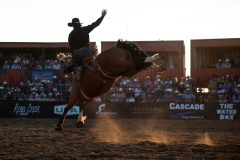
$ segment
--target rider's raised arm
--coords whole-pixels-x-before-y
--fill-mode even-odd
[[[103,19],[107,13],[107,10],[102,10],[102,14],[101,17],[96,20],[96,21],[89,25],[84,28],[88,31],[89,34],[94,28],[95,28],[100,25]]]

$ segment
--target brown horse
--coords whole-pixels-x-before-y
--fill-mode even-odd
[[[114,84],[117,79],[122,76],[130,77],[137,73],[143,69],[152,65],[154,61],[159,60],[163,58],[158,54],[151,56],[148,55],[144,52],[139,49],[134,43],[128,42],[118,41],[117,45],[99,54],[96,59],[86,65],[85,66],[81,74],[80,78],[76,78],[76,73],[73,73],[74,75],[72,87],[72,92],[67,105],[62,116],[60,118],[55,130],[59,131],[63,129],[63,123],[66,117],[67,112],[72,108],[75,104],[80,102],[82,104],[81,109],[76,126],[81,127],[84,123],[86,116],[83,116],[83,110],[92,102],[94,98],[108,91]],[[165,68],[161,68],[162,70]]]

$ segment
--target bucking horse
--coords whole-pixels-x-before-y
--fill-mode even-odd
[[[87,60],[84,65],[80,77],[76,75],[80,73],[71,73],[73,74],[71,95],[66,106],[62,115],[59,120],[55,129],[57,131],[61,131],[63,128],[63,124],[65,119],[68,112],[75,104],[80,103],[80,113],[78,119],[76,123],[76,127],[81,127],[84,125],[86,118],[83,114],[84,109],[93,102],[94,98],[108,91],[114,85],[118,78],[123,77],[131,77],[142,70],[156,64],[153,62],[165,59],[158,53],[150,56],[145,52],[140,49],[137,45],[132,42],[119,40],[114,47],[108,49],[102,52],[95,57],[93,56],[85,58],[89,60]],[[71,56],[61,53],[57,55],[58,59],[64,63],[71,61]],[[162,71],[166,69],[161,65],[158,70]]]

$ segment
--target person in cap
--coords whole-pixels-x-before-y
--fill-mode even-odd
[[[86,26],[82,26],[82,24],[78,18],[73,18],[71,23],[70,21],[68,24],[69,27],[73,27],[73,29],[69,34],[68,38],[68,42],[70,47],[71,52],[73,55],[72,62],[72,66],[67,66],[69,67],[65,68],[64,73],[68,73],[73,71],[76,72],[81,72],[81,67],[83,58],[92,54],[91,52],[90,43],[89,33],[95,28],[100,25],[102,21],[107,13],[107,10],[102,10],[102,14],[101,17],[91,24]]]
[[[216,66],[216,68],[222,68],[223,66],[222,59],[218,59]]]
[[[229,59],[227,58],[225,59],[224,68],[231,68],[232,67]]]

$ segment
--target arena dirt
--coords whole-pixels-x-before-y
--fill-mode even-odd
[[[113,119],[107,117],[99,119],[89,120],[84,128],[75,128],[75,119],[66,119],[63,131],[59,132],[53,131],[58,119],[27,119],[23,118],[15,119],[0,119],[0,159],[3,160],[13,159],[22,160],[30,159],[35,160],[60,160],[64,159],[68,160],[89,159],[141,159],[182,160],[205,159],[209,160],[222,159],[240,159],[240,132],[239,121],[229,121],[181,120],[131,119]]]

